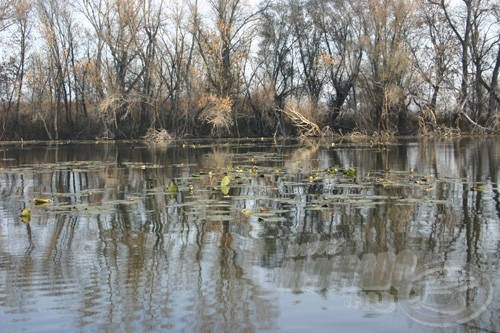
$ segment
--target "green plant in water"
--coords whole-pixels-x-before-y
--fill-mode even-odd
[[[29,209],[28,208],[24,208],[21,212],[21,217],[22,221],[26,223],[30,222],[31,217],[31,213]]]
[[[354,178],[357,176],[357,170],[353,167],[352,167],[348,168],[348,169],[344,171],[344,175],[347,177]]]
[[[329,168],[325,170],[327,174],[331,175],[335,175],[338,171],[338,169],[334,167],[329,167]]]
[[[223,177],[221,181],[221,187],[228,186],[229,186],[230,182],[231,182],[231,178],[227,175]]]
[[[52,202],[52,200],[50,199],[39,198],[35,198],[34,201],[35,205],[42,205],[47,204]]]
[[[231,178],[227,175],[223,177],[221,181],[221,191],[223,195],[228,195],[230,190],[229,184],[230,186]]]
[[[171,180],[167,188],[167,191],[166,191],[169,195],[171,199],[174,199],[178,191],[178,187],[174,180]]]

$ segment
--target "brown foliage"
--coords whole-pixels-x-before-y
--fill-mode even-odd
[[[220,136],[225,133],[229,134],[233,125],[232,108],[233,101],[232,101],[231,97],[218,97],[213,94],[207,94],[202,96],[198,103],[202,110],[199,116],[200,120],[211,125],[211,134],[214,136]]]

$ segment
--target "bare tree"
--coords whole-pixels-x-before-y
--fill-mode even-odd
[[[430,1],[435,5],[439,6],[444,14],[449,25],[455,34],[460,43],[462,52],[461,57],[462,70],[461,77],[461,86],[459,100],[459,105],[464,105],[466,101],[468,93],[469,77],[469,58],[470,36],[472,16],[472,0],[462,0],[466,8],[464,17],[455,17],[450,13],[449,4],[443,0],[438,1]],[[460,31],[460,27],[463,23],[463,31]]]
[[[414,2],[410,0],[364,0],[363,5],[363,35],[360,39],[366,58],[363,70],[363,79],[360,84],[365,94],[365,101],[374,112],[374,120],[378,131],[395,131],[405,113],[405,87],[404,80],[409,68],[409,55],[408,40],[411,29],[414,23]]]
[[[498,112],[500,101],[500,95],[498,87],[498,79],[500,68],[500,44],[496,47],[498,48],[495,64],[492,72],[491,79],[489,89],[490,94],[488,104],[488,118],[493,120],[493,116],[498,114]]]
[[[28,40],[31,28],[31,22],[28,18],[31,9],[31,5],[28,1],[22,0],[9,3],[10,7],[5,4],[0,4],[0,13],[2,22],[2,29],[5,28],[6,37],[4,46],[12,48],[6,61],[1,64],[0,71],[1,78],[0,81],[1,88],[3,116],[2,117],[2,133],[5,133],[7,125],[16,136],[23,136],[19,133],[20,113],[20,109],[24,79],[26,70],[25,69],[28,46]]]
[[[454,86],[455,74],[454,68],[459,51],[457,48],[457,41],[455,35],[449,27],[443,14],[434,6],[427,3],[422,3],[418,10],[418,19],[411,48],[413,59],[412,63],[418,74],[418,78],[416,84],[424,85],[424,88],[415,92],[415,101],[421,109],[424,117],[428,118],[426,112],[430,111],[430,119],[428,119],[432,126],[436,125],[437,120],[438,100],[443,89],[452,90]],[[430,95],[426,100],[425,96],[429,96],[428,91],[430,91]]]
[[[471,58],[473,66],[473,85],[474,93],[472,97],[473,102],[471,106],[473,119],[485,125],[488,115],[492,115],[495,111],[494,108],[488,109],[484,107],[489,105],[488,100],[491,102],[494,98],[498,99],[497,93],[494,87],[498,74],[498,68],[495,74],[495,68],[499,55],[497,51],[500,46],[500,23],[497,17],[494,16],[495,10],[498,14],[498,3],[487,1],[478,1],[472,9],[471,37],[470,40]],[[491,80],[487,80],[487,74],[491,75]],[[487,96],[489,92],[489,100]]]
[[[321,64],[321,51],[322,32],[314,23],[315,18],[311,13],[316,7],[316,1],[289,0],[288,4],[291,9],[290,22],[292,27],[295,39],[295,45],[298,55],[298,62],[301,68],[302,80],[306,92],[314,107],[318,106],[319,99],[323,88],[325,77]]]
[[[155,89],[156,83],[158,82],[156,73],[157,55],[159,47],[159,36],[161,25],[161,15],[164,5],[164,1],[159,1],[147,0],[142,3],[142,14],[144,18],[144,23],[141,30],[138,45],[139,57],[141,62],[142,72],[142,85],[140,95],[142,100],[139,121],[143,128],[150,124],[154,129],[158,111],[155,101],[158,97],[158,89]]]
[[[51,88],[51,103],[54,110],[53,121],[54,139],[59,139],[59,118],[62,113],[69,132],[73,124],[72,108],[73,100],[73,87],[71,65],[74,64],[74,49],[76,45],[74,37],[74,22],[68,7],[56,0],[39,0],[36,7],[41,27],[41,31],[42,35],[48,55],[48,60]]]
[[[490,84],[496,84],[495,71],[499,40],[498,15],[498,4],[488,0],[462,0],[458,5],[452,6],[443,0],[429,0],[430,3],[440,8],[459,43],[461,48],[460,60],[461,64],[461,80],[459,100],[459,110],[471,114],[474,120],[478,121],[483,112],[483,105],[489,105],[484,97],[484,88],[489,92],[489,101],[498,101],[497,93]],[[491,72],[492,80],[488,83],[484,76],[486,72]],[[491,116],[494,111],[489,107],[487,114]]]
[[[333,125],[349,95],[354,88],[359,74],[362,57],[362,50],[358,42],[361,35],[361,26],[356,7],[356,2],[344,1],[317,0],[312,2],[312,17],[322,36],[322,43],[321,60],[322,64],[326,69],[328,78],[327,82],[333,91],[329,93],[328,102],[330,109],[329,123]]]
[[[257,13],[249,11],[241,0],[209,0],[208,2],[213,15],[212,25],[202,22],[198,10],[193,17],[194,33],[199,49],[199,53],[204,64],[209,90],[215,96],[207,96],[205,109],[201,116],[206,121],[212,124],[219,135],[219,129],[228,128],[237,123],[237,115],[233,104],[240,93],[243,71],[245,59],[249,56],[250,46],[256,31],[254,24],[257,18]],[[237,136],[238,126],[235,126]]]
[[[162,91],[161,104],[168,109],[163,116],[158,119],[162,127],[167,127],[175,129],[176,135],[195,134],[196,110],[197,109],[195,100],[199,90],[196,84],[198,80],[191,80],[196,75],[193,63],[194,54],[196,43],[192,33],[191,17],[196,17],[198,8],[196,4],[190,6],[183,3],[176,3],[169,7],[166,22],[162,28],[162,32],[160,36],[160,46],[161,51],[158,55],[158,74],[160,78],[159,86]]]
[[[103,69],[104,74],[102,79],[104,96],[100,104],[100,110],[105,128],[104,135],[118,138],[141,135],[149,125],[153,94],[152,86],[158,39],[158,33],[161,21],[160,15],[163,2],[130,0],[84,0],[83,12],[90,22],[93,28],[99,44],[97,49],[99,53],[97,65]]]
[[[293,55],[294,41],[294,37],[290,22],[290,9],[286,2],[275,2],[267,7],[267,9],[261,12],[260,25],[260,32],[261,40],[258,54],[260,61],[258,65],[262,70],[261,79],[259,80],[260,90],[262,90],[260,103],[263,103],[262,96],[270,96],[271,101],[270,105],[263,105],[268,110],[259,110],[255,112],[260,121],[271,121],[267,118],[274,119],[276,123],[274,126],[275,130],[281,132],[281,135],[285,135],[286,131],[283,124],[282,113],[278,110],[283,110],[285,106],[285,99],[297,91],[295,59]],[[272,117],[266,117],[265,113],[270,113]]]
[[[7,29],[13,22],[10,20],[13,15],[13,2],[9,0],[0,0],[0,31],[3,31]]]
[[[84,0],[80,8],[80,10],[87,20],[91,27],[90,29],[86,30],[86,37],[88,41],[86,54],[88,71],[89,71],[88,83],[92,88],[88,88],[94,91],[94,94],[87,94],[85,98],[92,100],[96,104],[105,97],[106,92],[104,79],[105,75],[103,74],[105,65],[105,43],[99,31],[104,30],[105,3],[101,0]]]
[[[29,16],[31,12],[31,3],[26,0],[20,0],[15,3],[15,12],[14,16],[16,21],[19,50],[18,66],[16,72],[16,91],[15,114],[15,121],[14,128],[16,128],[20,121],[20,109],[25,73],[25,69],[28,45],[27,45],[31,27],[29,19]]]

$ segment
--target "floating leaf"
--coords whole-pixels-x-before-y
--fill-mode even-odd
[[[287,219],[285,217],[279,216],[262,216],[264,217],[259,217],[258,220],[260,222],[267,222],[271,223],[278,222],[286,222]]]
[[[226,176],[223,177],[221,181],[221,187],[228,187],[231,181],[230,177],[226,175]]]
[[[253,214],[252,211],[249,210],[245,208],[244,207],[241,211],[242,214],[247,217],[251,216]]]
[[[167,192],[172,199],[174,198],[178,191],[178,187],[174,180],[171,180],[167,189]]]
[[[338,171],[338,169],[334,167],[329,167],[329,168],[325,170],[327,174],[331,175],[335,175]]]
[[[35,198],[34,201],[35,205],[42,205],[47,204],[52,202],[52,200],[50,199],[39,198]]]
[[[428,187],[424,189],[425,192],[429,192],[433,190],[434,188],[431,186]]]
[[[24,208],[21,212],[21,218],[23,222],[28,223],[30,221],[31,217],[31,213],[29,209],[28,208]]]
[[[221,188],[221,193],[226,196],[229,194],[230,188],[231,187],[222,185]]]
[[[348,169],[344,171],[344,175],[351,178],[355,178],[357,175],[357,170],[355,168],[351,167],[349,168]]]
[[[483,185],[479,185],[477,186],[472,188],[472,191],[482,192],[487,188]]]

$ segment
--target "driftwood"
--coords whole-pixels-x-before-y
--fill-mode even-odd
[[[157,144],[162,143],[167,143],[172,142],[173,138],[165,129],[157,130],[153,128],[149,128],[146,133],[142,138],[148,142]]]
[[[316,137],[324,135],[319,126],[313,121],[309,119],[299,112],[296,107],[288,105],[281,109],[277,110],[282,112],[287,116],[288,116],[293,123],[298,129],[303,136],[310,137]]]

